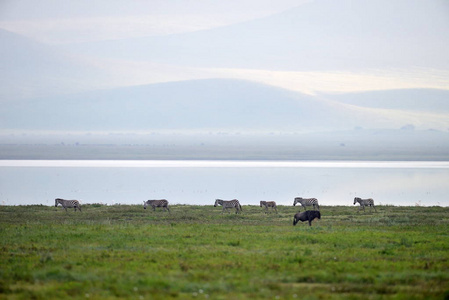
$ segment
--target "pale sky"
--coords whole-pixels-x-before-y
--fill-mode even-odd
[[[159,0],[143,1],[101,1],[42,0],[36,5],[35,1],[27,1],[3,0],[0,4],[0,27],[49,44],[58,44],[151,36],[155,36],[209,29],[246,21],[271,15],[305,3],[309,0],[256,1],[252,0],[234,1],[194,1],[190,0],[180,1],[163,1]]]
[[[176,1],[156,0],[149,1],[69,0],[2,0],[0,4],[0,35],[0,78],[4,84],[0,91],[0,100],[5,103],[26,99],[55,99],[55,97],[99,90],[202,79],[233,79],[246,80],[313,96],[320,101],[323,94],[332,94],[420,88],[449,90],[449,2],[445,0],[340,0],[265,0],[213,1],[185,0]],[[437,128],[444,131],[449,127],[449,119],[446,113],[435,112],[397,111],[339,104],[339,108],[351,113],[362,113],[395,128],[404,124],[413,124],[419,129]]]
[[[147,37],[161,37],[216,28],[264,18],[315,2],[323,1],[288,0],[274,1],[247,0],[241,1],[197,1],[193,0],[179,1],[93,1],[45,0],[41,1],[21,0],[2,0],[0,4],[0,28],[19,34],[51,47],[62,47],[63,52],[82,61],[113,74],[108,80],[92,80],[92,85],[101,88],[207,78],[230,78],[251,80],[308,94],[324,92],[340,93],[373,90],[416,88],[428,88],[449,89],[449,71],[446,61],[439,69],[438,63],[427,66],[419,64],[420,56],[442,55],[437,51],[431,54],[432,45],[422,51],[418,46],[414,55],[418,64],[410,66],[372,67],[355,70],[344,69],[320,70],[288,70],[270,65],[257,67],[234,66],[196,65],[180,65],[174,60],[153,60],[151,56],[135,58],[131,54],[127,57],[92,56],[90,52],[70,51],[72,45],[86,44],[108,40],[120,40]],[[429,11],[440,15],[434,16],[425,16],[430,20],[435,19],[442,21],[446,15],[449,26],[449,4],[442,1],[421,1],[417,7],[427,4]],[[396,19],[398,23],[389,26],[408,26],[411,31],[416,31],[420,24],[418,19],[415,29],[410,27],[410,22],[403,21],[417,12],[407,12],[407,2],[396,0],[397,5],[402,5],[407,16],[388,19],[384,24]],[[439,44],[435,44],[435,50],[442,46],[447,48],[448,37],[441,37]],[[408,32],[406,27],[401,29],[406,40],[413,38],[414,32]],[[390,54],[401,56],[399,47],[399,53],[380,53],[387,61]],[[330,9],[340,8],[339,4],[330,7],[329,2],[324,1],[323,8],[329,5]],[[300,45],[293,49],[300,49],[301,37],[292,42]],[[433,34],[438,35],[441,28],[435,28]],[[30,86],[27,96],[31,93],[36,86]],[[297,60],[309,59],[298,54]],[[363,0],[355,2],[373,5]],[[268,51],[262,59],[272,55]],[[315,42],[315,38],[307,37],[309,41]],[[261,52],[274,50],[260,48]],[[341,7],[347,5],[348,1],[343,1]],[[373,40],[383,37],[374,35]],[[285,31],[285,25],[279,29]],[[292,33],[298,28],[292,27]],[[439,39],[428,39],[432,42]],[[316,49],[318,53],[324,49]]]

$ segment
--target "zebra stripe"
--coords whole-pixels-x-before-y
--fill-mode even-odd
[[[216,199],[214,206],[215,207],[219,206],[217,205],[222,205],[223,208],[222,213],[224,213],[224,211],[230,208],[235,208],[236,210],[236,214],[241,212],[242,210],[242,208],[238,200],[236,199],[226,201],[228,200],[226,200]]]
[[[277,206],[275,201],[260,201],[260,207],[265,207],[266,213],[268,213],[268,208],[270,207],[276,211],[277,214]]]
[[[296,197],[294,200],[293,206],[294,206],[298,203],[299,203],[303,206],[305,210],[307,210],[306,206],[313,206],[314,210],[315,208],[319,210],[319,206],[318,201],[316,198],[306,198]]]
[[[168,205],[169,202],[167,200],[163,199],[159,200],[150,200],[144,201],[144,209],[148,208],[147,207],[147,206],[151,206],[155,212],[156,207],[161,207],[165,210],[167,210],[170,212]]]
[[[354,200],[354,205],[358,202],[360,204],[359,211],[363,208],[364,212],[365,210],[365,206],[370,206],[370,210],[372,206],[377,213],[377,211],[374,205],[374,200],[371,198],[366,199],[362,199],[358,197],[355,197]]]
[[[67,213],[67,208],[74,208],[74,212],[78,208],[81,213],[81,206],[78,200],[65,200],[60,198],[56,198],[55,201],[55,207],[57,207],[59,203],[60,204],[62,205],[62,209],[63,207]]]

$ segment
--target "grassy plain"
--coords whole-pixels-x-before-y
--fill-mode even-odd
[[[171,214],[161,211],[143,210],[142,206],[106,206],[93,204],[83,206],[83,212],[65,212],[59,208],[43,206],[0,206],[0,299],[53,299],[57,298],[96,299],[339,299],[449,299],[449,208],[435,207],[406,207],[378,206],[378,212],[357,212],[357,207],[321,207],[322,219],[314,221],[311,228],[305,222],[292,227],[292,217],[299,208],[281,206],[278,213],[265,214],[258,206],[244,206],[242,215],[221,214],[221,209],[210,206],[171,206]]]

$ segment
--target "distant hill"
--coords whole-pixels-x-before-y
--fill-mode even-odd
[[[398,129],[406,125],[411,125],[417,129],[435,129],[446,130],[449,126],[448,114],[412,112],[407,111],[406,101],[401,109],[376,109],[343,103],[344,95],[337,96],[316,97],[302,94],[262,84],[241,80],[209,79],[166,83],[95,91],[55,97],[47,97],[19,100],[6,106],[0,106],[0,127],[4,129],[38,130],[91,131],[119,131],[184,130],[219,131],[223,130],[242,131],[262,131],[267,132],[279,130],[293,132],[351,130],[355,128],[389,128]],[[422,91],[422,102],[428,99]],[[366,93],[363,98],[368,99],[370,94]],[[437,93],[430,89],[429,94]]]
[[[355,93],[349,93],[333,95],[325,95],[326,98],[334,100],[343,103],[364,107],[388,109],[393,109],[440,113],[449,113],[449,90],[425,89],[402,89],[398,90],[374,91]]]
[[[1,128],[40,129],[86,130],[145,130],[168,129],[232,129],[267,130],[283,128],[288,129],[297,129],[306,124],[319,126],[320,120],[333,113],[327,104],[312,97],[260,84],[245,81],[216,79],[210,80],[187,81],[148,85],[96,91],[56,97],[47,97],[17,101],[7,107],[1,107]]]
[[[54,95],[98,88],[98,83],[110,77],[107,73],[84,61],[54,47],[48,46],[17,34],[1,29],[0,30],[0,40],[2,44],[0,48],[0,79],[2,83],[2,87],[0,90],[0,99],[5,102],[23,98]]]
[[[123,59],[151,61],[160,63],[204,67],[246,68],[280,70],[345,70],[392,67],[397,68],[415,66],[419,67],[448,69],[449,60],[445,59],[449,50],[449,23],[447,3],[443,0],[430,1],[408,0],[382,0],[378,1],[362,0],[358,1],[348,0],[315,0],[279,14],[255,20],[209,30],[158,37],[149,37],[69,45],[65,49],[78,53]]]

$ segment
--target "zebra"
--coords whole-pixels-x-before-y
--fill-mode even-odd
[[[277,214],[277,206],[275,201],[260,201],[260,207],[261,207],[265,206],[266,212],[267,214],[268,212],[268,207],[270,207],[276,211]]]
[[[306,209],[307,211],[306,206],[313,206],[314,210],[315,208],[316,207],[319,211],[319,207],[318,200],[315,198],[306,198],[296,197],[294,200],[293,206],[294,206],[298,203],[299,203],[304,207],[305,211]]]
[[[355,197],[354,200],[353,204],[355,205],[358,202],[360,204],[359,211],[363,208],[364,212],[365,210],[365,206],[369,206],[373,208],[377,213],[377,211],[374,205],[374,200],[372,198],[366,199],[362,199],[358,197]]]
[[[144,209],[148,208],[147,207],[147,206],[151,206],[155,212],[156,207],[161,207],[165,210],[169,210],[167,211],[170,212],[168,205],[169,202],[165,199],[160,199],[162,200],[150,200],[144,201]]]
[[[228,200],[226,200],[216,199],[214,206],[215,207],[219,206],[217,205],[222,205],[223,208],[222,213],[229,208],[235,208],[236,210],[236,214],[242,211],[242,208],[238,200],[236,199],[226,201]]]
[[[60,198],[56,198],[55,201],[55,207],[57,207],[59,203],[60,204],[62,205],[62,209],[63,207],[67,213],[67,208],[74,208],[74,212],[78,208],[81,213],[81,206],[78,200],[65,200]]]

